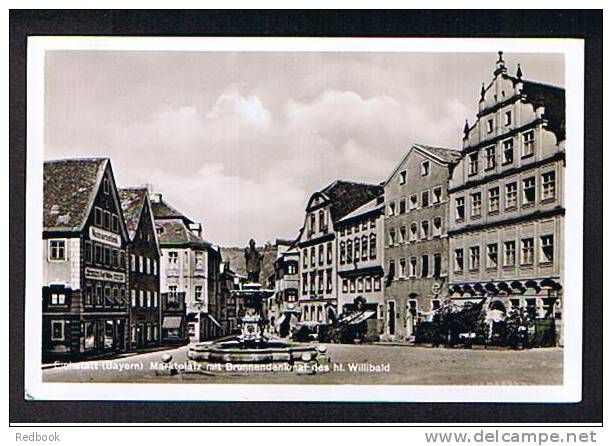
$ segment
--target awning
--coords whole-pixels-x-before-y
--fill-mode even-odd
[[[222,327],[221,325],[212,315],[208,314],[207,313],[207,317],[219,328],[222,329]]]
[[[350,326],[351,325],[359,324],[369,319],[377,313],[374,311],[365,311],[358,316],[354,319],[349,322]]]
[[[176,329],[181,328],[182,321],[182,317],[180,316],[167,316],[163,318],[162,328],[167,329]]]

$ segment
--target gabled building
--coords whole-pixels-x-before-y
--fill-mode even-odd
[[[520,64],[514,76],[510,75],[500,51],[491,82],[481,89],[476,120],[471,126],[465,123],[462,158],[453,173],[450,186],[452,208],[449,228],[451,261],[450,286],[452,297],[458,301],[487,297],[500,303],[497,307],[506,309],[524,307],[535,317],[559,316],[562,303],[564,228],[565,114],[565,90],[561,88],[524,79]]]
[[[386,322],[383,338],[392,340],[409,339],[414,335],[417,323],[429,319],[433,311],[439,307],[448,296],[448,235],[448,189],[449,179],[461,155],[460,151],[414,144],[403,157],[384,183],[385,194],[384,241],[384,257],[386,265],[386,274],[384,287]]]
[[[153,193],[150,197],[162,258],[160,266],[161,293],[167,293],[169,302],[180,293],[184,294],[188,327],[191,339],[196,340],[222,336],[222,326],[217,319],[219,308],[217,304],[220,290],[219,280],[221,257],[219,251],[202,238],[202,227],[166,202],[159,193]]]
[[[297,246],[300,256],[300,284],[299,303],[301,311],[301,321],[325,322],[330,319],[330,311],[337,314],[338,308],[337,258],[336,239],[336,222],[354,210],[382,194],[383,190],[381,186],[347,181],[337,180],[311,196],[307,204],[305,220],[297,242]]]
[[[50,160],[44,163],[43,192],[43,289],[42,350],[43,358],[60,357],[67,359],[108,354],[125,350],[128,330],[128,320],[126,258],[129,236],[122,214],[121,205],[110,160],[106,158]]]
[[[128,350],[135,350],[161,345],[161,311],[159,263],[161,255],[147,188],[136,188],[119,189],[123,214],[126,224],[130,241],[128,247],[128,287],[130,300],[129,311],[129,337]]]

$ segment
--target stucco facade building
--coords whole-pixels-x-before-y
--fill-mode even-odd
[[[385,306],[385,327],[383,338],[391,340],[410,339],[414,334],[417,323],[429,319],[433,311],[439,307],[448,296],[448,190],[449,178],[461,155],[461,151],[415,144],[407,152],[384,183],[385,210],[384,221],[384,262],[386,275],[384,284]]]
[[[217,304],[220,292],[220,269],[221,257],[219,251],[202,238],[202,225],[190,219],[166,202],[158,192],[150,196],[162,256],[160,264],[161,278],[161,292],[168,294],[169,304],[178,293],[184,293],[189,333],[193,341],[222,335],[222,326],[217,319],[220,308]]]
[[[450,239],[450,289],[453,299],[460,301],[486,296],[501,302],[505,308],[527,307],[534,317],[544,317],[556,313],[559,318],[562,303],[564,227],[565,115],[565,89],[524,79],[519,65],[515,76],[510,76],[500,51],[492,82],[482,86],[476,121],[470,127],[466,121],[463,143],[463,155],[451,178],[450,191],[452,205],[449,231]]]
[[[336,222],[354,210],[370,201],[382,193],[382,186],[338,180],[312,195],[307,204],[304,224],[300,232],[297,245],[300,257],[299,267],[300,281],[299,304],[301,311],[301,320],[324,323],[329,321],[330,310],[337,314],[338,310],[337,247],[336,240]]]
[[[110,161],[106,158],[51,160],[44,163],[43,194],[43,223],[42,352],[43,358],[60,357],[71,359],[123,351],[126,347],[128,324],[126,253],[129,240]]]
[[[359,297],[362,301],[363,307],[377,322],[377,335],[381,332],[384,323],[383,262],[383,231],[384,199],[382,194],[348,214],[337,222],[336,227],[337,237],[339,286],[338,291],[338,308],[340,313],[349,313],[356,310],[355,300]]]

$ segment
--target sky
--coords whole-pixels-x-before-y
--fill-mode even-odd
[[[304,220],[304,210],[310,195],[337,179],[381,183],[413,143],[460,149],[465,119],[474,122],[482,82],[490,82],[498,54],[494,53],[319,53],[63,51],[48,51],[45,60],[45,159],[80,157],[110,157],[119,187],[148,184],[168,202],[191,218],[202,223],[204,239],[223,246],[245,246],[251,237],[260,244],[280,238],[295,238]],[[524,78],[564,86],[563,55],[553,54],[505,54],[509,74],[514,75],[520,62]]]

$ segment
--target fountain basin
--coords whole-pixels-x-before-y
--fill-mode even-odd
[[[236,340],[213,343],[200,343],[189,347],[188,356],[191,360],[216,363],[260,364],[269,363],[284,363],[303,362],[308,357],[310,361],[316,361],[320,353],[318,346],[289,343],[277,341],[263,341],[247,343]]]

